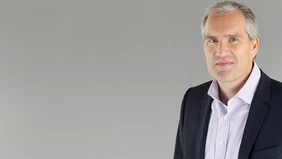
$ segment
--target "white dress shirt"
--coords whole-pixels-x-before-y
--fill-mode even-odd
[[[241,142],[246,122],[249,112],[251,103],[259,81],[261,73],[256,63],[254,61],[253,69],[248,79],[241,89],[228,101],[227,105],[223,104],[220,100],[218,90],[218,83],[214,79],[208,91],[208,95],[212,97],[213,101],[211,107],[212,112],[211,113],[208,130],[206,143],[205,154],[205,159],[238,159],[238,155]]]

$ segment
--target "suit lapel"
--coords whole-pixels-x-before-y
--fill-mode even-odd
[[[205,150],[205,146],[207,133],[210,117],[211,111],[211,105],[212,99],[210,96],[206,95],[204,99],[200,102],[198,119],[197,120],[196,139],[196,150],[195,159],[204,159]]]
[[[252,148],[260,129],[267,114],[269,107],[264,103],[267,102],[270,98],[270,92],[271,82],[270,78],[261,71],[261,78],[256,92],[252,101],[250,110],[249,114],[244,131],[240,148],[239,152],[239,156],[238,159],[248,159]]]
[[[264,104],[260,102],[257,98],[254,98],[252,103],[249,115],[245,128],[244,133],[241,144],[239,154],[239,159],[248,159],[249,155],[259,131],[261,126],[262,125],[269,108]]]

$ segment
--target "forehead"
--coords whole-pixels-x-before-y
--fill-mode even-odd
[[[215,33],[217,34],[222,33],[235,34],[239,34],[245,32],[245,19],[243,15],[240,11],[235,10],[235,11],[223,13],[217,13],[211,14],[208,18],[206,22],[205,29],[206,34]]]

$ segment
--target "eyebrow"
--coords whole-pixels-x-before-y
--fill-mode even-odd
[[[238,38],[244,37],[240,34],[228,34],[223,37],[240,37]]]
[[[204,41],[206,39],[217,39],[217,36],[213,36],[205,35],[204,37]]]
[[[223,36],[226,38],[227,38],[230,37],[228,38],[233,37],[237,37],[241,38],[244,37],[240,34],[228,34]],[[206,35],[205,34],[204,39],[217,39],[218,37],[219,36],[214,36]]]

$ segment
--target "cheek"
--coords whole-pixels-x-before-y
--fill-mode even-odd
[[[205,56],[207,61],[211,60],[213,56],[213,52],[214,52],[212,47],[205,46],[204,48]]]
[[[211,62],[213,60],[214,56],[215,55],[211,52],[209,52],[205,51],[205,57],[207,62]]]
[[[252,61],[252,56],[249,48],[245,48],[243,49],[234,49],[234,51],[233,55],[238,62],[245,62]]]
[[[205,53],[211,52],[212,47],[207,44],[204,44],[204,49]]]

